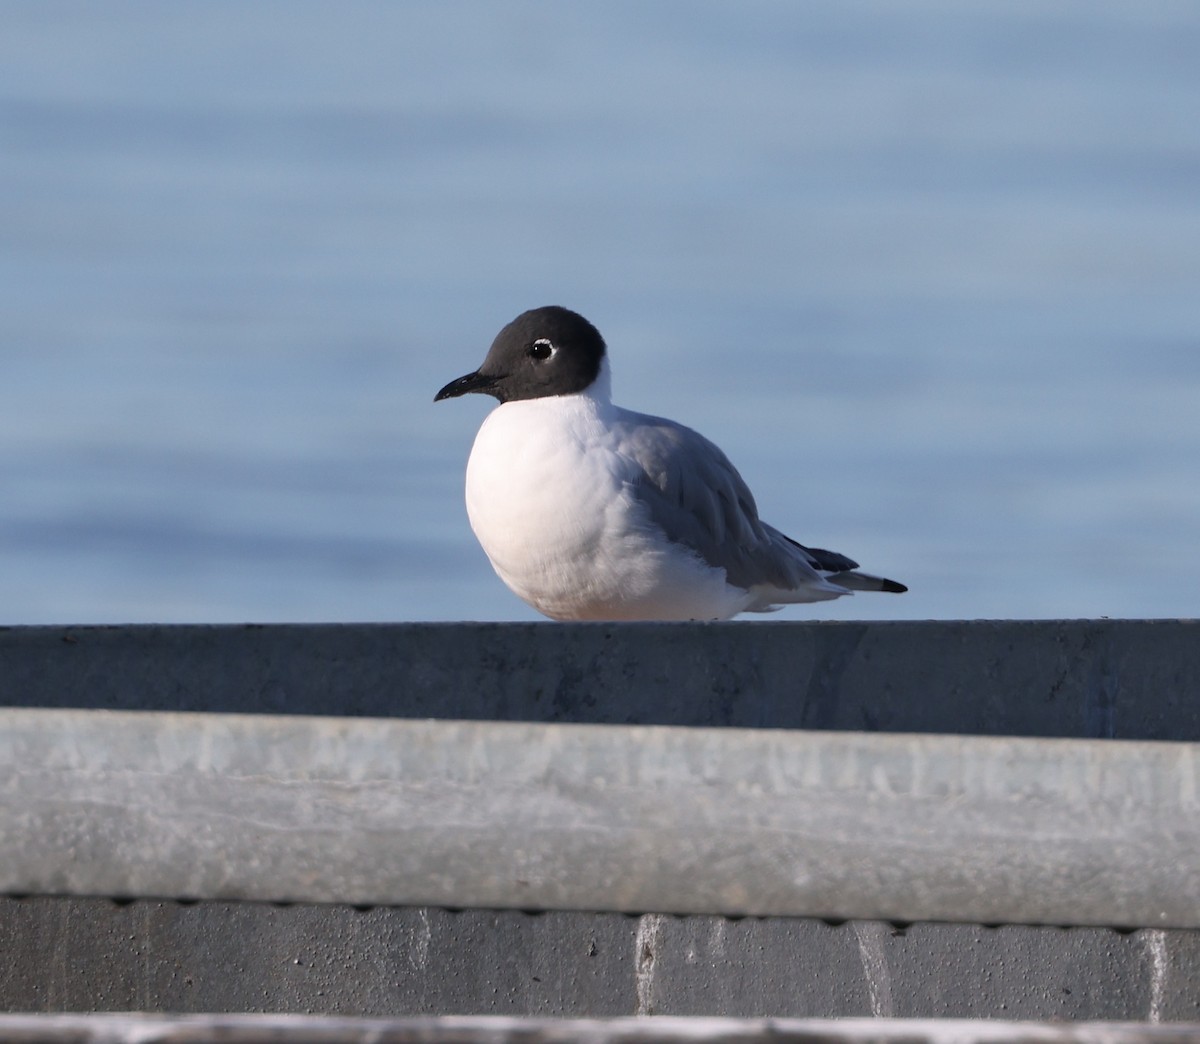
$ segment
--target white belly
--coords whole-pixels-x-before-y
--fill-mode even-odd
[[[471,526],[499,576],[519,597],[549,617],[566,620],[667,619],[717,619],[730,617],[746,606],[746,594],[727,585],[723,571],[706,566],[698,557],[671,548],[632,495],[633,465],[614,453],[593,404],[580,396],[506,403],[491,412],[479,431],[466,470],[466,503]]]

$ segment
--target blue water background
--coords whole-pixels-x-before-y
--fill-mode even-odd
[[[1200,6],[1190,2],[674,2],[177,2],[4,2],[0,16],[0,623],[536,619],[495,577],[470,533],[462,503],[462,466],[490,399],[431,403],[441,384],[477,366],[499,326],[526,307],[561,302],[593,318],[610,343],[617,402],[689,423],[724,447],[756,492],[764,517],[804,542],[843,551],[913,590],[784,610],[783,618],[1195,616],[1200,605]]]

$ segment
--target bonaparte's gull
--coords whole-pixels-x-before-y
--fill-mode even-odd
[[[905,592],[905,585],[857,571],[857,563],[842,554],[804,546],[760,520],[752,493],[722,451],[699,433],[670,420],[626,410],[612,403],[605,343],[597,329],[580,314],[554,305],[524,312],[501,330],[479,369],[444,386],[434,401],[479,391],[500,400],[480,427],[466,468],[466,502],[470,523],[495,570],[512,591],[542,614],[557,620],[724,620],[744,611],[766,612],[786,604],[828,600],[857,591]]]

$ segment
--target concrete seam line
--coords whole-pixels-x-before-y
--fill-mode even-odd
[[[643,912],[819,916],[835,918],[1200,927],[1196,764],[1199,748],[1193,744],[752,730],[351,719],[90,711],[7,710],[0,713],[0,892]]]

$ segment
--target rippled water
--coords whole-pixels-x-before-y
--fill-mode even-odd
[[[913,590],[783,611],[788,618],[1195,616],[1200,586],[1200,10],[1190,3],[692,3],[3,3],[0,12],[0,622],[534,619],[494,576],[466,526],[461,471],[486,400],[431,404],[437,387],[477,365],[498,327],[527,306],[564,303],[593,318],[610,342],[618,402],[691,423],[723,446],[756,490],[765,518],[802,540],[848,553]]]

